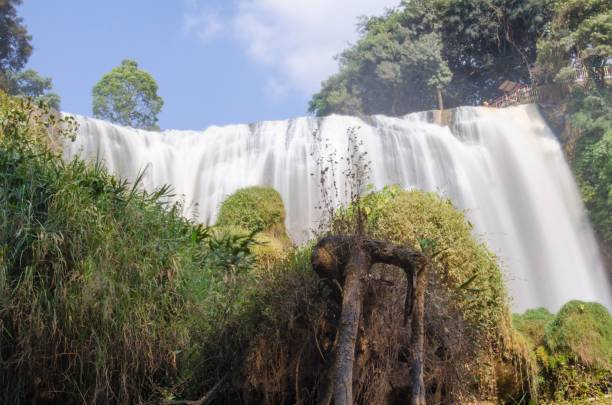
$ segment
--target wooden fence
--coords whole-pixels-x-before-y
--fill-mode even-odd
[[[503,95],[485,104],[492,107],[501,108],[515,105],[531,103],[545,103],[554,102],[567,95],[569,91],[569,84],[560,84],[546,85],[534,87],[525,84],[511,92]],[[589,80],[589,76],[585,68],[576,68],[575,75],[572,81],[580,84],[585,83]],[[609,65],[604,68],[604,81],[612,81],[612,66]]]

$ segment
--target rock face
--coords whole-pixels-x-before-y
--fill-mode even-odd
[[[458,208],[465,210],[477,236],[487,241],[506,269],[515,310],[544,306],[555,311],[572,298],[612,304],[596,243],[571,174],[558,142],[534,104],[503,109],[472,107],[445,111],[443,119],[451,126],[432,125],[428,118],[432,113],[412,114],[401,118],[332,116],[322,118],[308,117],[291,120],[210,128],[203,132],[183,131],[147,132],[119,127],[97,120],[79,118],[81,126],[76,142],[66,144],[66,156],[82,155],[90,159],[100,158],[114,173],[132,180],[144,169],[143,185],[149,189],[170,183],[178,198],[184,199],[184,214],[205,223],[214,223],[224,198],[241,188],[257,185],[269,186],[280,192],[288,214],[285,222],[289,235],[298,243],[308,240],[321,219],[320,202],[324,191],[338,204],[345,202],[345,180],[343,176],[348,155],[356,140],[346,132],[352,128],[371,162],[369,182],[377,189],[394,183],[405,189],[433,191],[452,200]],[[323,160],[338,162],[329,176],[338,190],[323,190],[317,163]]]

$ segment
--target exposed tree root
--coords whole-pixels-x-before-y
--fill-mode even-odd
[[[430,265],[429,259],[423,253],[407,247],[370,239],[358,236],[333,236],[324,238],[314,247],[311,259],[314,269],[320,277],[339,281],[342,286],[341,315],[335,342],[334,357],[329,383],[320,399],[320,403],[327,404],[333,399],[335,405],[350,405],[354,404],[353,389],[353,374],[355,363],[355,348],[362,315],[363,301],[372,265],[379,263],[396,266],[405,271],[407,278],[407,289],[404,312],[404,325],[411,318],[411,364],[410,369],[411,391],[411,404],[416,405],[425,405],[425,387],[423,379],[424,367],[424,311],[428,269]]]

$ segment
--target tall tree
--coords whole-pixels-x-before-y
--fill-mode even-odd
[[[577,66],[584,67],[589,77],[597,87],[601,89],[605,87],[604,73],[603,69],[609,62],[612,57],[612,8],[609,0],[556,0],[555,5],[555,17],[548,25],[547,34],[538,43],[538,53],[536,73],[540,82],[563,82],[572,81]]]
[[[9,75],[18,71],[24,66],[32,52],[31,37],[28,33],[21,18],[17,16],[16,7],[22,3],[22,0],[0,0],[0,89],[8,90]]]
[[[35,70],[29,69],[9,76],[8,81],[8,93],[12,95],[30,97],[37,102],[44,102],[54,109],[59,110],[60,108],[60,96],[55,93],[51,92],[53,86],[51,78],[40,76]]]
[[[479,104],[497,95],[499,84],[506,79],[525,83],[531,80],[531,68],[536,56],[536,44],[552,14],[551,7],[552,0],[411,0],[402,2],[401,7],[381,17],[369,18],[361,23],[362,38],[339,56],[340,72],[322,84],[322,90],[313,96],[308,110],[318,115],[341,112],[400,115],[415,111],[440,107],[442,88],[450,106]]]
[[[612,88],[605,78],[605,69],[612,57],[612,11],[609,0],[556,0],[555,5],[555,16],[547,26],[546,35],[538,42],[538,55],[535,73],[538,82],[545,84],[558,83],[569,89],[569,96],[562,101],[562,109],[569,118],[570,138],[566,143],[566,149],[570,151],[578,184],[592,223],[600,236],[602,252],[608,267],[612,271],[612,181]],[[586,76],[581,81],[576,80],[577,69],[584,69]]]
[[[93,113],[95,117],[105,119],[118,124],[138,128],[153,130],[157,130],[158,115],[163,105],[163,99],[157,94],[158,86],[154,78],[148,73],[138,68],[137,62],[130,60],[124,60],[122,64],[103,76],[93,89]]]

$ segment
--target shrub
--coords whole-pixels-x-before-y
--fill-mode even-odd
[[[466,219],[463,213],[455,208],[450,200],[443,199],[434,193],[416,191],[403,191],[395,187],[387,187],[381,191],[366,196],[363,201],[363,208],[368,217],[366,225],[368,231],[373,237],[421,247],[439,253],[433,255],[434,285],[429,286],[428,302],[435,303],[439,296],[446,297],[445,309],[430,305],[430,319],[460,316],[466,323],[462,330],[449,332],[440,324],[435,332],[451,341],[460,342],[465,352],[456,354],[461,357],[471,352],[474,358],[466,357],[455,361],[463,361],[484,390],[497,391],[497,396],[503,400],[517,401],[523,395],[535,395],[534,368],[524,341],[517,338],[512,329],[506,291],[502,272],[497,263],[497,257],[473,236],[471,223]],[[465,336],[451,336],[462,332]]]
[[[226,199],[222,204],[217,221],[217,225],[222,227],[229,226],[234,226],[242,228],[250,232],[268,232],[272,234],[285,235],[285,229],[284,225],[285,217],[285,211],[282,199],[279,193],[272,188],[255,186],[241,189],[237,191]]]
[[[447,290],[457,292],[457,304],[467,320],[492,339],[499,334],[501,322],[506,322],[508,314],[508,300],[501,271],[497,263],[497,257],[489,251],[485,244],[476,240],[472,234],[472,226],[461,211],[457,210],[449,200],[441,199],[437,194],[418,191],[403,191],[395,187],[388,187],[379,192],[368,195],[363,199],[362,206],[368,218],[366,226],[368,231],[374,238],[385,239],[396,243],[414,246],[432,245],[434,251],[441,252],[433,258],[437,275]]]
[[[513,316],[513,327],[528,339],[532,346],[537,346],[542,344],[544,340],[545,327],[555,316],[552,314],[545,308],[529,309],[522,315],[517,314]]]
[[[366,227],[371,236],[419,246],[434,245],[433,250],[445,250],[434,257],[436,273],[431,277],[426,304],[427,341],[426,370],[427,390],[433,399],[451,398],[460,402],[486,398],[517,401],[528,395],[532,368],[526,343],[512,331],[502,278],[495,256],[473,238],[468,221],[450,203],[432,194],[388,188],[364,198],[362,205],[368,216]],[[264,277],[256,277],[246,291],[245,304],[228,325],[233,332],[226,343],[236,352],[245,351],[244,363],[220,366],[214,369],[233,369],[233,380],[242,384],[230,386],[221,396],[225,402],[242,397],[258,403],[316,402],[325,383],[327,359],[331,358],[339,308],[336,288],[321,281],[313,273],[309,259],[309,247],[289,251],[284,259],[275,259]],[[408,378],[405,360],[409,354],[409,334],[403,324],[406,281],[402,272],[395,268],[380,267],[373,270],[364,301],[364,323],[359,338],[357,363],[361,365],[355,384],[356,401],[360,403],[378,403],[406,399]],[[353,208],[338,211],[332,228],[336,232],[343,230],[340,224]]]
[[[570,301],[561,308],[554,320],[547,325],[544,338],[547,346],[551,352],[571,358],[587,366],[612,370],[612,323],[612,318],[606,308],[602,304],[576,301]]]
[[[537,361],[539,370],[539,389],[541,398],[555,403],[601,397],[608,393],[612,382],[612,318],[606,308],[599,304],[576,301],[571,301],[563,306],[557,314],[553,315],[544,309],[529,310],[524,315],[515,315],[514,319],[517,329],[528,338]]]
[[[163,204],[165,189],[150,194],[112,177],[99,165],[90,165],[78,160],[64,162],[50,146],[49,131],[57,126],[58,118],[23,100],[18,101],[0,94],[0,382],[0,403],[44,402],[65,403],[132,403],[165,395],[162,387],[172,390],[181,376],[189,374],[187,356],[202,331],[197,329],[224,307],[205,304],[217,302],[213,298],[226,292],[226,277],[248,266],[250,238],[225,240],[210,236],[210,230],[191,223],[180,216],[180,207]]]

